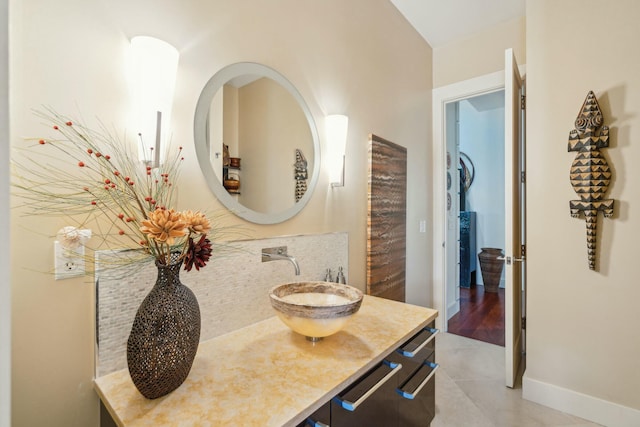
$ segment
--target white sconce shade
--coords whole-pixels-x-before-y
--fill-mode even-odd
[[[179,54],[173,46],[161,40],[146,36],[139,36],[131,39],[130,52],[130,88],[133,100],[133,124],[135,132],[140,134],[139,157],[143,162],[157,167],[163,161],[162,157],[164,153],[162,136],[166,135],[172,108]]]
[[[328,150],[327,163],[331,185],[332,187],[340,186],[344,186],[345,153],[348,127],[348,117],[344,115],[329,115],[325,117],[325,126]]]

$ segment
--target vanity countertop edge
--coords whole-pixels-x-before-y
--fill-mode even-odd
[[[167,396],[152,400],[144,398],[134,386],[126,369],[94,379],[94,386],[99,396],[116,423],[121,426],[169,426],[192,425],[223,426],[233,425],[254,426],[295,426],[338,393],[380,362],[383,358],[435,319],[439,313],[432,309],[371,296],[365,295],[360,309],[341,332],[314,343],[293,332],[275,316],[229,333],[201,342],[189,376],[181,386]]]

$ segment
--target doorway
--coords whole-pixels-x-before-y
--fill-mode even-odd
[[[448,227],[445,246],[449,249],[446,264],[446,290],[448,309],[447,329],[451,333],[503,346],[505,342],[504,301],[504,272],[497,271],[486,278],[491,282],[485,285],[478,256],[482,248],[495,248],[501,251],[505,248],[504,191],[504,152],[504,88],[450,102],[445,107],[445,118],[447,159],[452,158],[451,162],[447,161],[447,221],[454,227]]]
[[[434,124],[433,128],[434,172],[434,243],[434,306],[439,312],[435,327],[446,332],[448,321],[450,317],[449,312],[455,312],[460,308],[456,306],[457,297],[455,287],[447,287],[448,282],[455,283],[459,280],[457,266],[459,258],[458,248],[456,244],[447,244],[447,235],[453,233],[453,242],[459,238],[457,211],[459,204],[451,211],[446,210],[450,198],[452,205],[459,202],[459,198],[449,194],[453,191],[447,191],[447,164],[456,162],[455,152],[447,160],[447,138],[451,135],[455,135],[458,131],[458,126],[455,120],[446,120],[447,116],[455,115],[455,106],[457,102],[471,98],[504,90],[505,86],[504,72],[496,72],[490,74],[438,88],[433,90],[433,110]],[[451,188],[455,186],[458,178],[453,173]],[[476,280],[481,275],[477,266]],[[453,141],[458,140],[455,136]],[[448,262],[453,259],[454,263]]]
[[[447,159],[446,134],[456,131],[456,126],[446,122],[446,111],[451,103],[504,89],[505,108],[504,161],[505,256],[500,257],[505,273],[505,386],[514,387],[524,345],[523,319],[526,290],[525,257],[525,234],[526,225],[524,217],[525,184],[524,157],[524,81],[522,77],[524,68],[519,69],[511,48],[505,51],[505,70],[467,80],[433,90],[433,146],[434,194],[433,251],[434,256],[433,273],[433,304],[440,314],[436,321],[436,327],[446,331],[450,312],[456,308],[450,306],[451,296],[447,294],[447,281],[452,275],[448,259],[457,256],[454,245],[447,245],[447,234],[458,227],[458,220],[451,220],[447,210],[449,195],[447,189]],[[454,269],[453,278],[457,274]]]

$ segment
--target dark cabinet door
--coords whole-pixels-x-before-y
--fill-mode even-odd
[[[365,375],[358,381],[332,400],[331,407],[331,427],[349,427],[370,426],[393,427],[398,426],[398,407],[400,398],[396,391],[398,384],[398,374],[402,369],[402,365],[385,360]]]

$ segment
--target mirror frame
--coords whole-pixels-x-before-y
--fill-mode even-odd
[[[283,222],[297,215],[307,204],[317,184],[321,164],[320,157],[320,146],[318,132],[311,112],[300,93],[283,75],[271,68],[258,63],[242,62],[229,65],[221,69],[212,76],[203,88],[197,103],[194,118],[194,137],[196,153],[200,167],[209,188],[223,205],[236,215],[250,222],[260,224],[274,224]],[[311,178],[306,191],[302,198],[292,206],[280,212],[272,213],[265,213],[252,210],[242,205],[228,193],[215,173],[210,160],[210,151],[208,118],[212,101],[217,92],[231,79],[243,74],[253,74],[270,78],[288,90],[300,106],[307,120],[313,142],[314,155]]]

